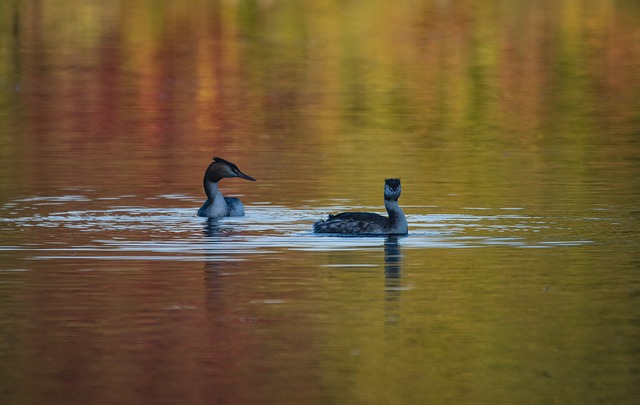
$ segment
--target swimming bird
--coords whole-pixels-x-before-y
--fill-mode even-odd
[[[218,182],[224,178],[230,178],[237,177],[252,181],[256,181],[255,179],[245,174],[234,164],[224,159],[218,157],[214,157],[212,162],[205,171],[203,182],[207,199],[198,211],[197,215],[201,217],[206,217],[213,218],[229,216],[245,216],[244,207],[242,203],[238,198],[230,197],[224,197],[218,187]]]
[[[363,212],[348,212],[335,215],[329,215],[328,219],[319,221],[314,224],[314,232],[319,233],[365,235],[406,235],[408,232],[408,226],[406,218],[403,211],[398,204],[398,199],[401,193],[401,184],[400,179],[395,178],[385,179],[384,195],[385,205],[388,215],[388,217],[373,213]]]

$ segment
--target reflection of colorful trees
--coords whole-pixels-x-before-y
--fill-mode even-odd
[[[637,139],[640,114],[640,11],[636,1],[561,0],[507,1],[234,1],[156,1],[16,0],[0,2],[0,200],[14,194],[54,194],[69,186],[92,189],[101,196],[133,194],[140,198],[163,193],[199,194],[202,171],[212,152],[227,151],[243,170],[258,178],[245,200],[306,204],[308,199],[352,197],[360,203],[379,203],[383,177],[401,175],[406,188],[402,203],[460,207],[471,193],[474,204],[500,208],[528,204],[537,196],[577,204],[586,195],[592,207],[611,197],[589,192],[589,185],[609,183],[622,194],[631,187],[638,190]],[[262,394],[241,390],[239,381],[266,389],[288,373],[263,363],[263,354],[282,353],[277,365],[286,364],[290,352],[309,374],[298,377],[301,403],[329,386],[338,391],[325,393],[330,402],[359,384],[375,388],[363,402],[374,402],[386,394],[389,377],[399,387],[417,377],[424,392],[405,392],[410,403],[425,399],[434,384],[445,387],[458,377],[476,400],[476,375],[465,370],[453,376],[440,373],[452,352],[448,346],[432,352],[441,355],[428,365],[416,364],[411,355],[423,355],[422,339],[434,330],[405,330],[406,347],[386,346],[380,278],[342,273],[321,274],[326,292],[299,283],[312,275],[284,280],[278,260],[254,261],[272,285],[256,285],[242,262],[225,263],[225,272],[172,263],[168,285],[135,282],[137,277],[105,276],[112,284],[98,285],[89,276],[70,294],[60,282],[70,270],[39,261],[29,283],[10,291],[38,296],[42,313],[28,313],[30,335],[41,344],[40,352],[11,354],[26,357],[12,377],[48,370],[66,379],[83,377],[101,389],[119,386],[141,388],[143,397],[190,393],[185,387],[199,387],[191,394],[196,401],[226,388],[227,398],[246,403]],[[532,348],[513,347],[508,337],[525,334],[553,346],[574,330],[558,307],[589,316],[602,308],[598,301],[580,296],[547,297],[523,287],[517,269],[570,270],[580,266],[607,267],[586,257],[583,249],[570,255],[522,253],[517,267],[490,252],[480,259],[442,250],[414,251],[406,273],[419,280],[421,296],[403,308],[405,316],[438,318],[443,326],[435,340],[468,348],[452,354],[471,370],[495,351],[510,351],[536,375],[553,364],[568,375],[584,365],[583,354],[611,343],[611,335],[581,336],[587,349],[559,346],[564,355],[538,360]],[[159,308],[156,320],[168,323],[158,336],[122,330],[120,336],[106,338],[99,333],[114,330],[136,306]],[[310,292],[336,299],[325,320],[286,319],[282,312],[291,310]],[[471,337],[468,312],[491,317],[496,304],[522,314],[512,324]],[[287,252],[288,266],[315,271],[309,261],[325,262],[331,258]],[[273,297],[265,292],[279,291],[292,307],[254,309],[249,302]],[[318,351],[328,350],[322,339],[338,340],[344,348],[325,364],[316,364]],[[545,379],[532,380],[533,392],[568,393],[561,374],[550,390]],[[75,343],[64,333],[69,332],[90,348],[63,362],[56,361]],[[255,334],[252,316],[258,311],[261,322],[278,322],[266,337]],[[367,354],[337,374],[322,372],[342,366],[354,347]],[[148,264],[123,271],[140,272],[140,280],[155,280],[159,268]],[[550,306],[545,319],[509,301]],[[52,240],[77,240],[76,229],[56,229]],[[622,292],[603,320],[630,305]],[[365,376],[359,370],[376,370],[380,363],[399,373],[389,376],[380,369]],[[364,298],[352,309],[338,306],[354,295]],[[174,296],[190,309],[170,312]],[[227,182],[227,190],[249,190],[247,184]],[[479,291],[460,291],[457,282],[470,283]],[[116,356],[101,346],[105,338],[113,343]],[[494,296],[486,294],[483,285],[500,286]],[[111,273],[93,262],[76,264]],[[96,392],[78,392],[75,396],[93,398]],[[347,255],[337,251],[335,260],[342,263]],[[157,381],[173,381],[170,387],[158,387]],[[471,272],[470,265],[494,271]],[[549,338],[549,324],[558,334]],[[283,341],[288,347],[269,347]]]
[[[639,95],[640,26],[634,2],[541,1],[529,2],[367,2],[366,8],[359,2],[219,2],[215,1],[157,2],[143,0],[130,2],[4,2],[0,7],[0,75],[3,140],[0,155],[25,154],[25,160],[38,159],[40,154],[78,155],[92,161],[109,152],[134,164],[158,161],[155,168],[139,167],[143,174],[168,164],[178,180],[194,170],[181,154],[205,153],[222,147],[255,162],[256,151],[274,161],[281,157],[276,146],[303,162],[313,159],[334,167],[357,166],[365,173],[375,173],[377,156],[384,150],[393,168],[410,162],[425,172],[424,148],[465,152],[446,154],[448,164],[470,160],[468,148],[477,149],[479,162],[496,151],[481,145],[488,143],[530,148],[543,156],[551,143],[578,145],[592,143],[593,131],[614,131],[626,138],[637,131]]]

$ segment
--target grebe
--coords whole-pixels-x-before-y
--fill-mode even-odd
[[[358,212],[348,212],[335,215],[329,215],[328,219],[319,221],[314,224],[314,232],[319,233],[349,234],[360,235],[406,235],[408,232],[408,225],[403,211],[399,206],[398,202],[401,192],[401,186],[400,179],[386,179],[384,191],[385,207],[388,214],[388,218],[374,213]]]
[[[244,208],[242,203],[238,198],[228,197],[224,197],[218,188],[218,182],[224,178],[239,177],[251,181],[256,181],[255,179],[241,172],[239,168],[234,164],[219,157],[214,157],[212,162],[205,171],[203,182],[207,199],[198,211],[197,215],[203,217],[215,218],[229,216],[244,216]]]

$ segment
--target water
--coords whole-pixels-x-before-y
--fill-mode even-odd
[[[213,2],[66,2],[64,6],[18,1],[0,5],[0,403],[634,403],[640,392],[639,352],[640,246],[640,148],[639,11],[634,2],[410,2]],[[410,227],[407,237],[335,237],[312,234],[312,223],[330,213],[349,210],[383,212],[382,189],[387,177],[402,177],[404,208]],[[204,199],[201,176],[213,155],[231,160],[258,182],[228,179],[220,183],[223,193],[243,199],[247,216],[209,220],[194,215]]]

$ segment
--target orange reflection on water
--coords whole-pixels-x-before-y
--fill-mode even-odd
[[[9,326],[0,341],[0,358],[15,368],[1,372],[0,385],[18,402],[113,400],[220,403],[395,402],[417,403],[431,397],[437,402],[523,402],[537,395],[541,400],[589,402],[594,389],[600,400],[618,402],[637,397],[633,364],[637,331],[632,318],[637,288],[629,281],[638,261],[633,248],[640,174],[637,164],[640,80],[640,14],[636,3],[580,0],[511,2],[437,1],[215,1],[43,2],[22,0],[0,5],[0,204],[36,196],[85,196],[64,206],[32,204],[3,222],[2,244],[3,266],[27,272],[1,276],[17,284],[0,284],[8,298],[0,322]],[[228,195],[241,195],[248,208],[268,206],[282,216],[302,207],[317,210],[319,218],[334,209],[382,209],[382,179],[403,177],[403,203],[409,215],[468,212],[469,208],[517,209],[539,228],[515,226],[509,229],[551,243],[571,237],[602,243],[571,250],[476,246],[468,249],[412,247],[396,262],[387,260],[391,246],[305,251],[290,247],[249,247],[239,262],[209,254],[200,261],[144,259],[144,252],[126,250],[136,243],[195,237],[183,222],[145,231],[107,229],[102,221],[118,215],[108,208],[128,206],[161,209],[197,209],[203,171],[213,154],[228,158],[259,182],[223,181]],[[60,209],[96,212],[89,230],[54,222],[49,215]],[[65,249],[104,248],[104,241],[122,241],[116,248],[75,260]],[[262,223],[258,237],[281,232],[276,214],[272,225]],[[470,238],[503,228],[491,224],[463,235]],[[205,252],[229,241],[205,238]],[[49,250],[62,246],[63,259],[47,257]],[[33,223],[53,221],[51,230]],[[166,193],[184,198],[159,199]]]

